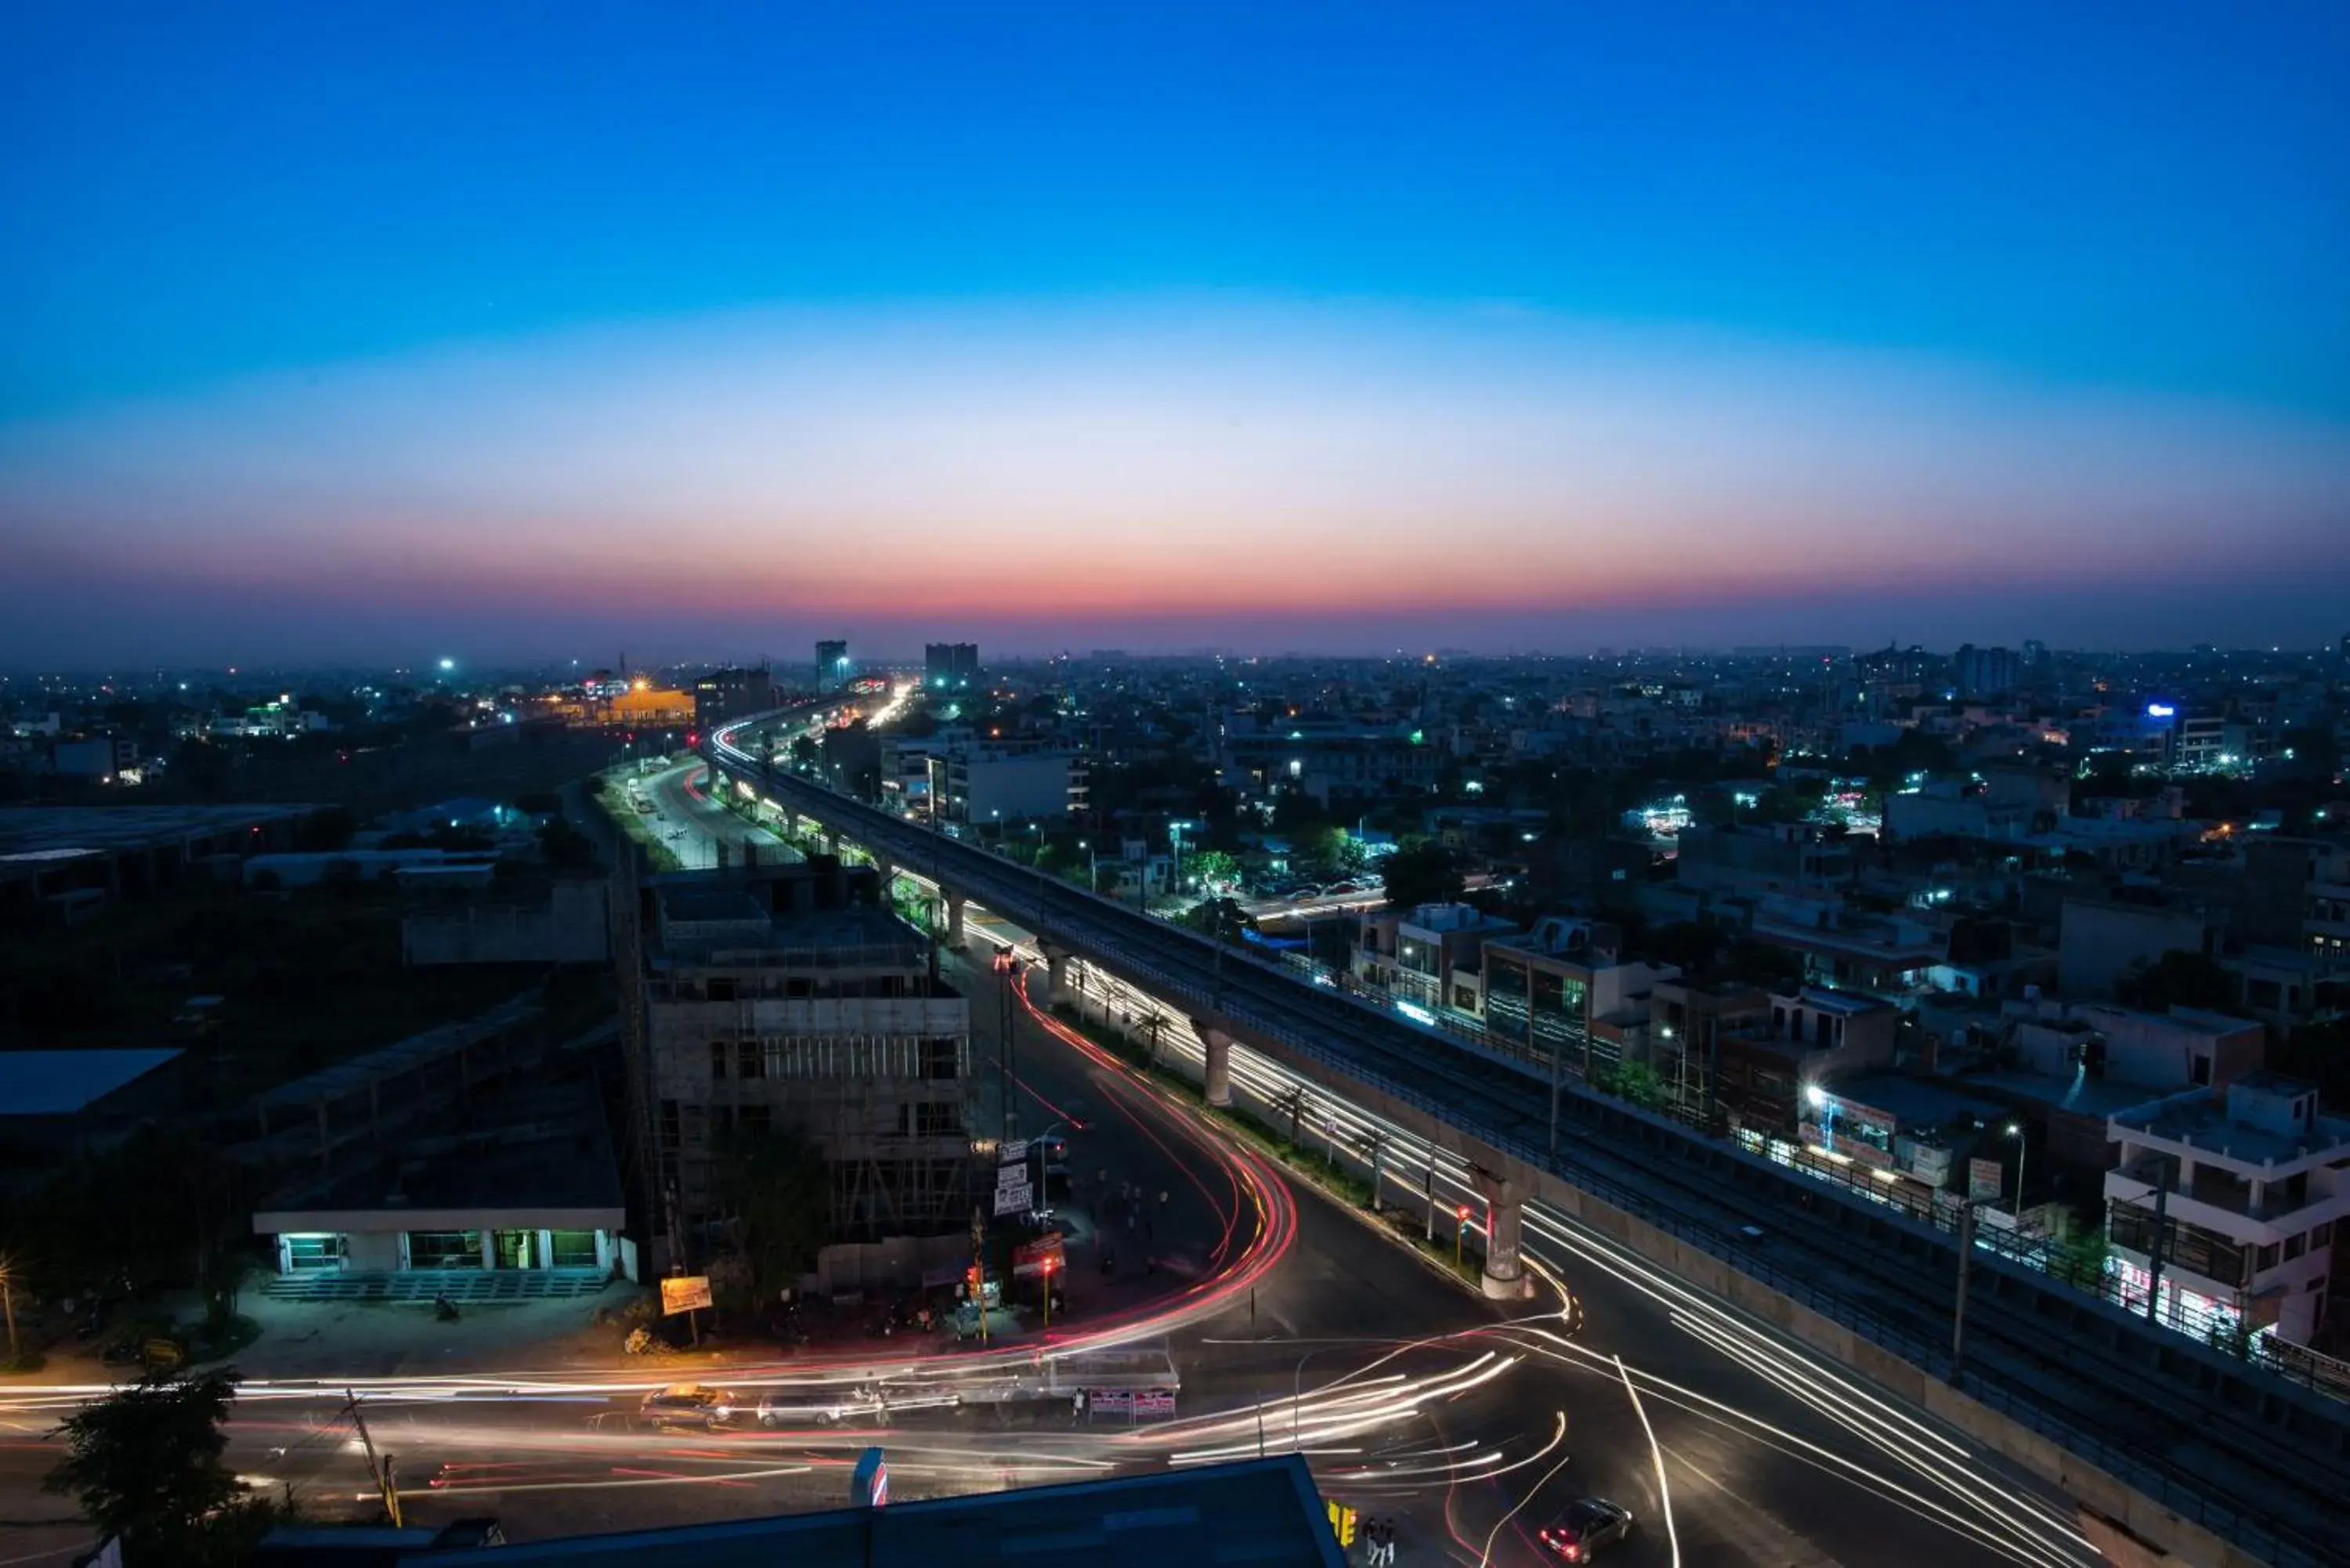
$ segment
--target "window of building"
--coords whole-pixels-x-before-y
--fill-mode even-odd
[[[679,1102],[673,1099],[663,1099],[659,1105],[659,1139],[662,1147],[674,1148],[681,1140],[681,1116]]]
[[[737,1075],[745,1081],[764,1077],[764,1061],[760,1043],[755,1040],[744,1040],[737,1044]]]
[[[727,1077],[728,1046],[724,1041],[711,1041],[709,1044],[711,1075],[713,1080],[723,1080]]]
[[[2209,1085],[2211,1080],[2211,1058],[2207,1055],[2199,1054],[2190,1057],[2190,1085],[2199,1086]]]
[[[481,1231],[427,1231],[408,1232],[409,1268],[425,1270],[444,1268],[480,1269],[483,1265]]]
[[[2286,1239],[2283,1243],[2283,1257],[2287,1262],[2302,1257],[2306,1250],[2307,1238],[2305,1234],[2297,1233]]]
[[[916,1128],[919,1135],[928,1137],[953,1136],[961,1131],[957,1106],[951,1103],[924,1103],[917,1106]]]
[[[686,1147],[698,1148],[707,1146],[707,1107],[700,1105],[690,1105],[681,1107],[681,1141]]]
[[[283,1240],[286,1267],[289,1272],[328,1271],[342,1268],[347,1257],[346,1238],[338,1233],[287,1234]]]
[[[2326,1247],[2330,1242],[2334,1223],[2329,1220],[2318,1223],[2310,1233],[2310,1243],[2313,1248]]]
[[[923,1044],[922,1075],[925,1079],[950,1080],[958,1076],[959,1042],[954,1037],[937,1037],[925,1040]]]
[[[750,1104],[740,1106],[737,1121],[738,1131],[746,1136],[765,1137],[772,1131],[772,1108],[764,1104]]]
[[[2260,1246],[2256,1257],[2256,1271],[2263,1272],[2275,1266],[2279,1260],[2279,1248],[2277,1244],[2272,1243]]]
[[[549,1263],[556,1267],[595,1267],[598,1262],[597,1232],[592,1230],[565,1231],[549,1231]]]
[[[737,980],[732,977],[712,977],[707,981],[707,999],[713,1002],[730,1002],[737,1000],[739,995]]]

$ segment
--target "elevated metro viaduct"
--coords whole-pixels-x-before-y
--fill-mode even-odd
[[[1987,1253],[1972,1261],[1965,1365],[1952,1366],[1950,1336],[1960,1254],[1951,1237],[1669,1122],[1399,1019],[1142,914],[864,805],[730,745],[723,731],[704,750],[718,773],[745,782],[788,815],[862,845],[883,867],[931,879],[946,898],[951,941],[972,899],[1038,934],[1060,995],[1070,955],[1187,1012],[1208,1049],[1208,1096],[1229,1103],[1231,1045],[1239,1041],[1465,1160],[1492,1208],[1485,1288],[1499,1297],[1525,1289],[1516,1247],[1521,1204],[1531,1197],[1631,1246],[1695,1284],[1730,1299],[2068,1490],[2092,1515],[2188,1563],[2350,1564],[2337,1522],[2350,1476],[2350,1408]]]

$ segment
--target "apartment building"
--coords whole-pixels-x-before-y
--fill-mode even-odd
[[[1028,751],[973,746],[931,753],[927,762],[931,809],[943,820],[988,826],[1033,819],[1063,820],[1085,811],[1087,773],[1079,756],[1067,751]]]
[[[1804,1141],[1806,1113],[1817,1111],[1813,1093],[1835,1080],[1888,1068],[1894,1062],[1898,1020],[1897,1009],[1873,997],[1808,985],[1794,992],[1772,994],[1767,1016],[1749,1012],[1724,1022],[1719,1033],[1717,1100],[1731,1128],[1746,1136],[1794,1143]]]
[[[650,877],[631,902],[638,920],[622,945],[639,948],[637,1035],[629,1043],[639,1136],[657,1180],[657,1230],[691,1238],[723,1210],[724,1186],[714,1168],[736,1141],[790,1127],[815,1141],[830,1172],[828,1228],[834,1240],[875,1240],[951,1231],[966,1220],[978,1189],[972,1143],[978,1086],[971,1058],[969,1002],[936,977],[926,940],[889,910],[877,873],[821,857],[812,862]]]
[[[1488,1036],[1540,1061],[1557,1060],[1574,1064],[1586,1075],[1619,1064],[1623,1053],[1620,1030],[1595,1030],[1597,1021],[1645,1021],[1655,985],[1680,975],[1678,967],[1622,960],[1620,930],[1606,923],[1547,916],[1526,933],[1488,938],[1482,942],[1482,1013]]]
[[[1482,950],[1487,940],[1517,932],[1514,925],[1464,903],[1426,904],[1406,910],[1376,910],[1361,916],[1354,960],[1355,977],[1364,984],[1427,1011],[1449,1010],[1477,1016]]]
[[[2291,1344],[2306,1345],[2324,1321],[2335,1234],[2350,1213],[2350,1119],[2319,1115],[2315,1085],[2267,1070],[2241,1076],[2220,1092],[2199,1088],[2118,1113],[2110,1120],[2120,1158],[2105,1180],[2110,1237],[2125,1282],[2142,1308],[2150,1282],[2159,1272],[2158,1315],[2177,1328],[2198,1334],[2264,1330]]]

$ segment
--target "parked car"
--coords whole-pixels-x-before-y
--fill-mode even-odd
[[[1635,1520],[1627,1509],[1603,1499],[1589,1497],[1577,1500],[1539,1533],[1539,1540],[1545,1552],[1567,1563],[1587,1563],[1603,1548],[1620,1542],[1629,1534]]]
[[[723,1425],[735,1416],[741,1402],[729,1391],[695,1384],[679,1384],[648,1394],[640,1407],[642,1415],[661,1424],[710,1428]]]

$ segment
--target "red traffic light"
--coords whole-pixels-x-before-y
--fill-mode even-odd
[[[1457,1218],[1464,1223],[1469,1220],[1471,1213],[1471,1207],[1463,1203],[1458,1207],[1456,1212]]]

